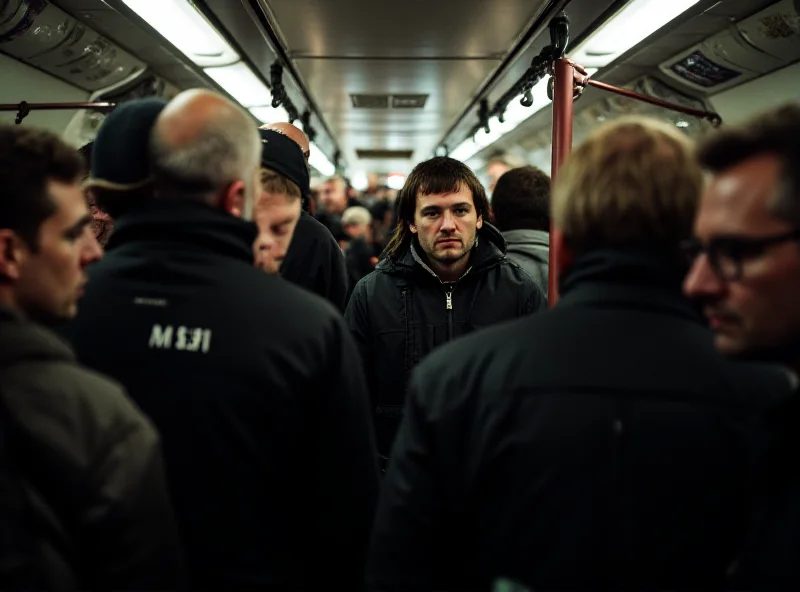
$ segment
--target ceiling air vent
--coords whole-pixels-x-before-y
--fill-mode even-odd
[[[351,94],[350,96],[352,103],[354,109],[389,109],[389,95],[357,94]]]
[[[424,109],[428,96],[427,94],[399,94],[397,95],[392,95],[392,108],[397,109]]]
[[[358,149],[356,153],[359,159],[410,159],[413,154],[413,150],[380,150]]]

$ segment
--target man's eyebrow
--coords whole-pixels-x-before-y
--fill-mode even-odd
[[[87,226],[91,224],[93,220],[91,213],[87,213],[83,216],[74,224],[68,228],[64,231],[64,235],[67,236],[77,234],[83,230]]]

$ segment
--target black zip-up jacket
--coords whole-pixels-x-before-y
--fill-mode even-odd
[[[119,384],[80,366],[68,344],[48,330],[24,319],[4,307],[0,307],[0,438],[3,444],[2,485],[2,555],[0,562],[3,589],[67,591],[78,590],[182,590],[181,555],[175,518],[168,495],[159,438],[152,423],[132,404]],[[37,581],[13,587],[10,579],[15,563],[18,568],[26,564]],[[10,491],[23,491],[17,509],[9,507]],[[18,550],[17,562],[7,555],[14,545]]]
[[[469,269],[456,283],[444,284],[427,264],[418,243],[412,242],[410,248],[398,258],[387,258],[380,262],[374,271],[359,282],[352,295],[345,313],[345,318],[359,346],[365,365],[375,418],[375,426],[379,455],[387,457],[402,415],[408,376],[417,363],[437,347],[458,337],[499,322],[527,315],[546,307],[545,298],[533,279],[520,267],[505,257],[506,242],[491,224],[484,223],[471,256]]]
[[[578,260],[560,286],[561,299],[553,310],[491,329],[438,350],[417,368],[411,381],[407,413],[397,439],[383,489],[371,543],[367,580],[372,591],[488,590],[494,578],[507,578],[537,590],[725,590],[725,573],[743,537],[752,500],[752,468],[763,414],[790,394],[788,374],[769,367],[734,364],[716,353],[711,332],[680,293],[682,274],[665,259],[614,251],[592,253]]]
[[[306,212],[302,212],[297,224],[288,250],[280,268],[280,275],[287,280],[319,295],[331,302],[340,312],[344,311],[349,291],[348,276],[344,254],[328,228]]]
[[[90,267],[91,279],[78,316],[68,332],[83,363],[117,378],[155,423],[162,436],[168,476],[196,588],[223,590],[246,588],[289,590],[336,587],[356,589],[362,581],[368,533],[377,497],[378,476],[366,389],[356,347],[340,315],[329,303],[275,275],[265,274],[253,266],[252,245],[257,233],[256,226],[202,204],[180,201],[157,201],[119,219],[104,260]]]

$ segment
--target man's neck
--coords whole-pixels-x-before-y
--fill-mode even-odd
[[[447,283],[457,281],[466,271],[469,264],[470,256],[468,253],[466,256],[449,265],[445,265],[439,262],[431,260],[431,268],[441,281]]]

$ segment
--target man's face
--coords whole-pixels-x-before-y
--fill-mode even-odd
[[[482,227],[482,217],[478,215],[474,206],[471,191],[462,185],[457,192],[446,194],[418,195],[417,199],[414,224],[410,225],[410,230],[417,235],[420,245],[429,258],[444,265],[450,265],[469,255],[475,243],[477,230]]]
[[[14,296],[17,306],[31,319],[42,322],[56,322],[74,317],[77,312],[77,305],[88,279],[84,268],[90,263],[102,258],[102,250],[95,237],[91,227],[92,217],[87,207],[84,194],[79,185],[50,181],[47,189],[56,207],[56,212],[41,224],[38,237],[38,250],[24,246],[19,269],[19,274],[14,284]]]
[[[493,162],[487,166],[487,172],[490,182],[489,190],[492,194],[500,177],[511,169],[511,168],[504,164],[499,162]]]
[[[339,181],[330,181],[322,185],[320,192],[319,200],[322,204],[326,212],[337,214],[341,214],[346,209],[348,200],[345,187],[343,183]]]
[[[301,198],[290,198],[283,194],[267,192],[262,192],[256,203],[254,210],[254,220],[260,231],[254,245],[255,261],[257,267],[269,273],[278,273],[281,264],[286,255],[297,223],[301,213]]]
[[[706,246],[712,239],[727,239],[730,246],[720,247],[720,262],[735,270],[734,258],[741,259],[741,276],[737,279],[726,279],[712,268],[707,254],[701,254],[695,261],[684,283],[684,293],[700,302],[715,334],[715,341],[719,350],[727,355],[795,362],[800,350],[800,246],[797,241],[788,240],[765,246],[746,248],[738,240],[744,238],[758,239],[778,236],[791,232],[793,226],[772,215],[770,206],[780,187],[781,160],[775,155],[763,155],[751,158],[719,174],[708,188],[702,199],[695,225],[695,237]]]

